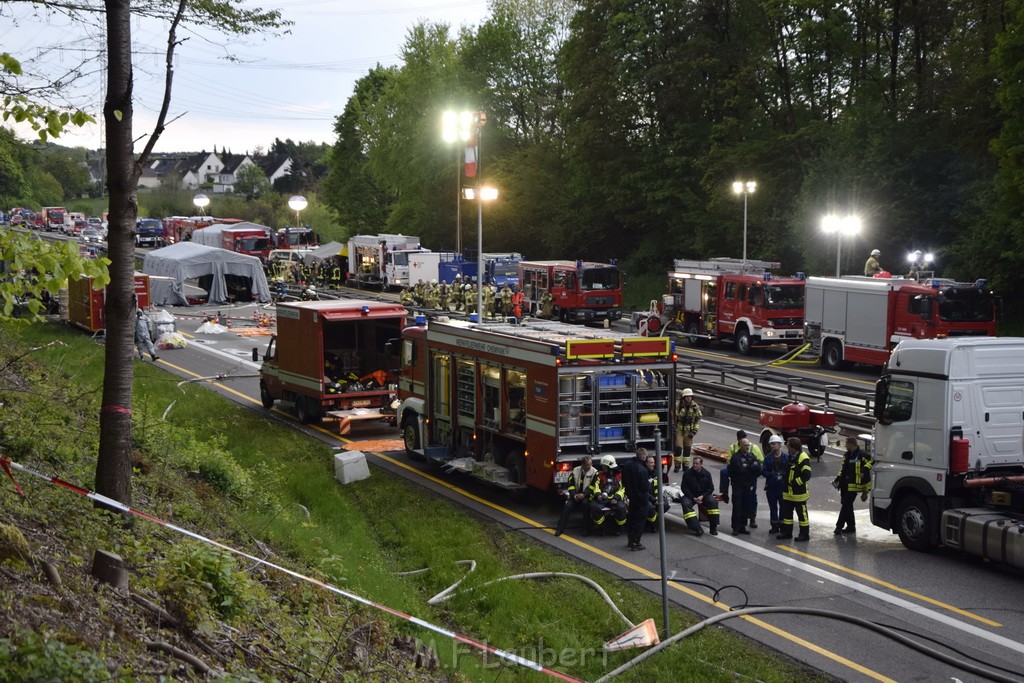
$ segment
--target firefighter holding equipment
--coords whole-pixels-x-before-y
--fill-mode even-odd
[[[581,464],[575,467],[570,474],[568,485],[563,493],[566,498],[564,506],[555,531],[555,536],[562,535],[573,512],[577,510],[583,510],[585,519],[584,536],[590,536],[592,519],[590,513],[590,493],[591,487],[598,474],[598,470],[592,465],[592,456],[584,455],[581,459]]]
[[[781,533],[775,537],[779,540],[793,539],[793,513],[795,512],[799,522],[800,530],[795,540],[801,542],[809,540],[809,522],[807,504],[809,496],[808,483],[812,475],[809,455],[803,449],[798,437],[790,437],[786,443],[790,458],[785,477],[786,485],[781,506]]]
[[[856,533],[855,519],[853,509],[853,504],[859,492],[863,501],[872,487],[871,476],[874,461],[870,454],[860,448],[857,439],[851,435],[845,439],[846,449],[840,471],[832,484],[839,490],[841,498],[841,507],[834,534],[852,534]]]
[[[594,529],[598,534],[605,535],[607,528],[606,519],[610,514],[614,519],[614,535],[620,535],[622,528],[626,523],[627,511],[625,500],[625,490],[622,483],[622,475],[617,471],[618,467],[614,457],[610,455],[606,455],[601,458],[598,476],[594,478],[590,490],[590,505],[591,517]]]
[[[874,248],[866,262],[864,268],[864,275],[870,277],[882,272],[883,268],[877,258],[881,256],[880,250]]]
[[[675,448],[673,454],[674,472],[678,473],[685,467],[689,467],[692,444],[694,438],[699,430],[702,414],[700,409],[693,398],[694,394],[691,388],[684,388],[681,393],[681,397],[676,414],[676,433]]]

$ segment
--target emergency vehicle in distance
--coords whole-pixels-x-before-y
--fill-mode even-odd
[[[64,207],[43,207],[41,212],[37,216],[38,227],[48,232],[64,232],[67,212]]]
[[[622,317],[622,279],[617,264],[562,260],[545,261],[519,261],[519,282],[525,298],[524,303],[531,316],[538,316],[542,310],[544,293],[549,292],[552,298],[553,316],[564,322],[590,322],[606,320],[615,321]]]
[[[419,237],[396,234],[381,234],[379,235],[357,235],[350,238],[348,244],[348,281],[359,287],[366,285],[381,287],[382,291],[409,286],[409,269],[410,259],[416,255],[430,250],[421,247]]]
[[[256,257],[265,263],[272,248],[272,243],[270,235],[270,228],[252,222],[241,222],[233,224],[215,224],[196,230],[192,233],[192,241],[206,246],[216,247],[235,252]]]
[[[350,299],[351,300],[277,302],[277,333],[270,339],[260,370],[260,393],[262,405],[269,410],[278,399],[291,402],[299,420],[304,423],[315,422],[324,417],[335,417],[341,421],[341,433],[346,433],[352,420],[394,420],[394,411],[390,408],[398,388],[394,372],[388,367],[389,343],[397,344],[408,313],[402,306],[392,303]],[[260,360],[258,348],[252,351],[254,363]]]
[[[402,337],[398,416],[407,453],[411,458],[432,460],[507,490],[520,491],[532,488],[547,491],[565,483],[583,455],[631,457],[640,445],[655,454],[656,430],[660,430],[660,453],[670,453],[674,418],[676,359],[671,339],[630,337],[611,330],[591,330],[554,321],[530,320],[528,324],[484,324],[442,318],[404,329]]]
[[[897,533],[906,548],[921,551],[943,546],[1024,570],[1024,387],[1024,338],[908,339],[897,344],[876,385],[873,484],[870,507],[872,524]]]
[[[706,346],[712,341],[732,340],[740,354],[749,355],[755,346],[781,343],[794,346],[802,342],[803,332],[804,282],[803,276],[785,277],[773,275],[771,271],[781,268],[778,262],[724,258],[705,260],[675,260],[673,270],[668,273],[668,293],[653,312],[636,314],[632,322],[642,333],[651,336],[670,332],[683,334],[693,346]]]
[[[1002,300],[987,289],[984,279],[973,283],[958,283],[948,279],[930,278],[920,282],[913,279],[845,276],[840,278],[811,277],[807,279],[804,318],[804,338],[811,346],[811,352],[818,356],[822,365],[830,369],[838,369],[849,363],[856,362],[880,366],[885,364],[894,345],[904,339],[920,339],[965,336],[994,336]]]

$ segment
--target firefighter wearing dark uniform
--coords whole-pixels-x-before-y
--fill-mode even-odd
[[[586,522],[584,532],[585,536],[590,534],[591,527],[590,504],[590,491],[592,483],[597,478],[598,470],[592,466],[592,456],[584,455],[581,459],[581,464],[572,470],[565,492],[566,500],[554,534],[559,537],[564,532],[570,517],[575,510],[581,510],[585,512]]]
[[[856,438],[851,436],[846,438],[846,449],[840,471],[833,484],[840,491],[841,501],[841,507],[834,534],[856,533],[856,528],[853,507],[854,501],[859,493],[863,500],[871,489],[871,473],[874,463],[873,458],[867,452],[860,448]]]
[[[650,480],[651,492],[650,496],[651,506],[646,519],[646,531],[653,533],[657,531],[656,521],[657,523],[659,513],[667,511],[668,507],[666,502],[662,494],[662,479],[663,475],[657,465],[657,458],[652,455],[648,455],[645,462],[648,472],[648,476]]]
[[[708,517],[710,534],[716,537],[720,518],[720,513],[717,500],[714,496],[714,483],[711,473],[703,467],[703,459],[700,455],[692,458],[692,466],[683,472],[681,487],[683,497],[681,504],[684,510],[684,517],[688,526],[698,535],[702,535],[703,530],[699,522],[698,507],[703,506]],[[691,518],[686,516],[692,512]]]
[[[692,442],[699,429],[702,416],[701,410],[693,398],[693,392],[691,388],[682,389],[681,397],[676,414],[676,434],[675,447],[673,455],[674,472],[678,473],[684,468],[689,468]]]
[[[751,444],[748,438],[743,438],[738,442],[739,448],[730,458],[727,468],[733,492],[731,522],[733,535],[750,534],[746,527],[753,514],[751,507],[751,499],[756,500],[756,485],[762,469],[762,463],[751,451]]]
[[[606,531],[606,516],[611,515],[614,519],[614,535],[619,535],[623,526],[626,524],[627,512],[625,501],[625,490],[622,484],[621,475],[617,470],[617,464],[614,457],[610,455],[606,455],[601,458],[598,476],[594,478],[590,489],[591,511],[592,522],[595,530],[603,536]]]
[[[786,487],[783,493],[780,515],[781,533],[776,536],[777,540],[793,539],[793,512],[797,516],[800,528],[796,541],[809,541],[809,523],[807,501],[809,497],[808,484],[812,475],[809,455],[803,449],[799,438],[791,437],[786,441],[790,458],[785,475]]]
[[[628,546],[629,550],[645,550],[641,540],[651,504],[651,486],[650,475],[646,464],[647,452],[645,448],[637,448],[635,457],[629,460],[623,467],[622,480],[628,501],[628,522],[627,526]]]

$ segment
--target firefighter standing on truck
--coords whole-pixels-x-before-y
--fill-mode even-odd
[[[678,473],[685,467],[689,467],[692,443],[694,438],[699,430],[702,414],[693,397],[693,389],[687,388],[681,392],[682,399],[679,404],[676,415],[676,434],[675,447],[673,455],[674,472]]]

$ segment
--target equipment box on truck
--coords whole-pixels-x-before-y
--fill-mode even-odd
[[[872,524],[896,532],[906,547],[921,551],[941,545],[1024,570],[1024,338],[949,338],[932,340],[905,340],[896,346],[876,385],[874,444],[876,461],[870,511]]]
[[[567,482],[571,471],[585,454],[631,457],[640,445],[654,454],[658,433],[662,453],[668,453],[673,432],[676,361],[671,341],[666,338],[635,338],[610,330],[590,330],[553,321],[531,321],[529,325],[489,324],[432,320],[428,325],[406,328],[402,337],[399,420],[409,457],[431,459],[506,489],[534,488],[546,491]]]
[[[407,313],[399,304],[358,300],[279,302],[277,306],[277,334],[271,338],[260,371],[261,402],[269,410],[277,399],[291,402],[300,421],[312,422],[327,416],[340,418],[343,432],[351,420],[392,419],[395,413],[389,408],[398,385],[393,370],[387,367],[387,344],[400,338]],[[253,349],[253,360],[259,361],[258,349]]]

